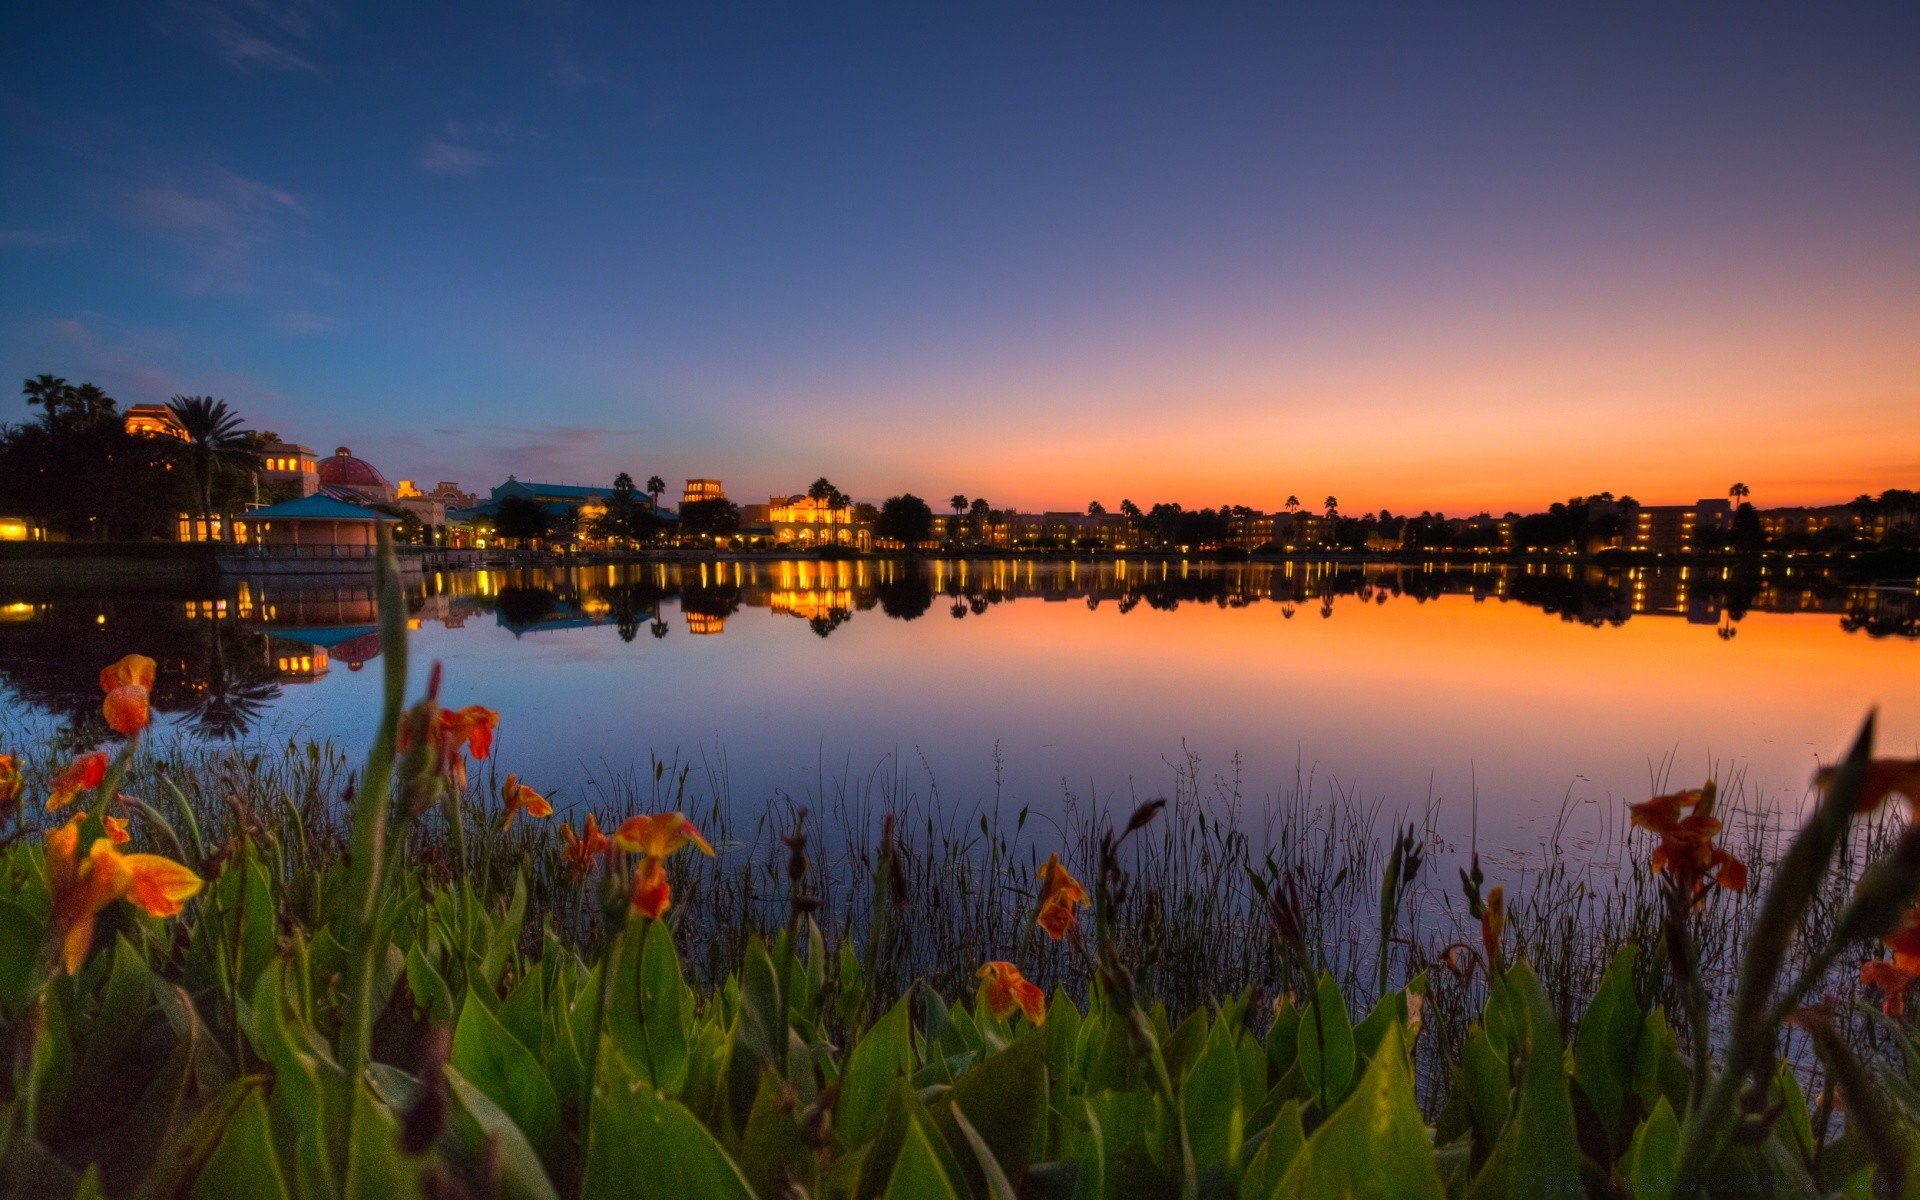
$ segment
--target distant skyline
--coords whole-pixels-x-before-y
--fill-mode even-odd
[[[8,392],[41,371],[100,383],[125,405],[205,392],[324,454],[343,443],[390,475],[484,489],[506,478],[718,477],[744,502],[828,477],[860,500],[911,489],[938,507],[956,490],[1020,510],[1082,509],[1089,500],[1316,507],[1330,491],[1354,510],[1524,511],[1600,489],[1679,504],[1747,482],[1758,505],[1825,503],[1920,481],[1920,11],[1912,4],[1541,7],[1001,6],[665,7],[540,3],[389,7],[314,0],[169,0],[147,5],[34,6],[8,15],[0,58],[0,366]],[[0,421],[31,417],[15,394]]]

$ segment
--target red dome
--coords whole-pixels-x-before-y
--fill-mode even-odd
[[[389,485],[378,470],[363,460],[352,456],[348,448],[343,446],[336,449],[333,456],[321,459],[316,463],[318,479],[321,485],[385,489]]]

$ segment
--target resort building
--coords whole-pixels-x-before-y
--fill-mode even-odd
[[[785,497],[773,496],[765,505],[748,505],[743,510],[740,534],[761,538],[779,547],[806,548],[831,545],[865,551],[872,549],[872,529],[870,524],[857,520],[855,507],[850,503],[834,504],[831,499],[817,499],[804,493]]]
[[[1725,499],[1701,499],[1690,505],[1665,505],[1641,506],[1635,514],[1632,541],[1633,548],[1661,553],[1690,553],[1695,549],[1696,539],[1709,532],[1723,532],[1731,527],[1732,507]]]
[[[238,569],[372,569],[376,551],[376,527],[398,520],[389,515],[321,493],[252,511],[243,518],[232,521]]]
[[[260,484],[263,488],[275,485],[290,485],[295,489],[293,499],[308,496],[318,491],[320,484],[316,458],[312,449],[304,445],[275,442],[265,447],[261,452]]]
[[[682,504],[727,499],[720,479],[690,478],[685,481],[682,498]]]
[[[394,507],[411,514],[425,526],[432,528],[443,527],[449,524],[449,513],[472,509],[477,505],[477,497],[461,490],[456,481],[439,481],[431,491],[421,491],[413,481],[402,479],[397,486],[393,502]]]
[[[487,504],[479,507],[490,513],[497,510],[499,504],[510,496],[540,504],[555,516],[564,516],[572,510],[603,506],[613,493],[611,487],[525,482],[510,475],[508,481],[492,489]]]
[[[0,542],[18,542],[50,540],[46,530],[29,518],[14,516],[0,516]]]
[[[315,490],[323,492],[337,500],[362,504],[389,504],[394,498],[394,488],[375,467],[352,454],[349,448],[341,446],[328,458],[318,461],[316,471],[319,487]]]
[[[170,437],[182,441],[188,440],[187,431],[172,410],[162,404],[137,404],[130,407],[125,414],[124,426],[127,433],[135,436]]]
[[[1815,507],[1784,507],[1761,511],[1758,515],[1764,531],[1770,539],[1792,534],[1815,534],[1831,529],[1838,529],[1851,533],[1862,524],[1859,515],[1852,507],[1845,505]]]

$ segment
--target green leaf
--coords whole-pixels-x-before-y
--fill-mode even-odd
[[[1005,1172],[1017,1182],[1023,1175],[1031,1157],[1036,1135],[1047,1110],[1046,1044],[1043,1032],[1030,1029],[1005,1050],[977,1062],[959,1078],[935,1111],[936,1122],[954,1156],[960,1161],[969,1188],[977,1192],[985,1185],[977,1169],[970,1169],[970,1156],[954,1116],[959,1112],[971,1123]]]
[[[1268,1197],[1274,1190],[1306,1142],[1298,1100],[1289,1100],[1282,1107],[1272,1123],[1268,1126],[1239,1183],[1239,1196],[1251,1199]]]
[[[637,1074],[608,1039],[601,1046],[601,1065],[587,1137],[587,1159],[580,1194],[582,1200],[751,1200],[755,1196],[741,1172],[705,1127],[680,1103],[662,1095]]]
[[[1215,1025],[1181,1086],[1180,1097],[1191,1139],[1193,1156],[1198,1167],[1237,1161],[1244,1140],[1246,1119],[1239,1077],[1239,1063],[1230,1028],[1223,1022]]]
[[[887,1096],[895,1079],[910,1074],[913,1068],[908,996],[904,996],[852,1047],[841,1074],[841,1090],[836,1111],[836,1137],[843,1149],[857,1148],[875,1135]]]
[[[980,1170],[988,1200],[1019,1200],[1010,1181],[985,1141],[959,1109],[953,1109],[951,1114],[968,1147],[972,1150],[975,1162]]]
[[[1441,1200],[1444,1194],[1428,1138],[1417,1105],[1404,1042],[1397,1025],[1385,1030],[1379,1048],[1353,1092],[1306,1141],[1270,1196],[1290,1200]]]
[[[237,1081],[235,1086],[245,1086],[244,1097],[228,1119],[221,1138],[193,1181],[191,1194],[194,1200],[219,1200],[224,1197],[239,1196],[258,1197],[262,1200],[285,1200],[290,1195],[273,1138],[267,1106],[263,1098],[260,1079]]]
[[[1300,1017],[1297,1034],[1297,1057],[1313,1098],[1327,1112],[1344,1097],[1353,1077],[1356,1057],[1352,1028],[1343,997],[1331,974],[1323,973],[1318,982],[1315,1001]]]
[[[421,1195],[418,1165],[403,1153],[400,1146],[398,1122],[363,1081],[355,1087],[345,1193],[346,1200],[410,1200]]]
[[[552,1162],[559,1139],[559,1113],[557,1096],[534,1054],[511,1035],[498,1018],[470,992],[455,1028],[450,1061],[471,1084],[499,1105],[522,1131],[544,1162]]]
[[[531,1144],[516,1123],[491,1099],[461,1075],[457,1069],[449,1065],[445,1071],[449,1094],[454,1101],[456,1123],[461,1126],[469,1147],[477,1156],[486,1154],[490,1145],[498,1163],[500,1194],[507,1200],[558,1200],[557,1194]]]
[[[28,993],[35,979],[45,932],[43,922],[18,904],[10,900],[0,899],[0,1013],[12,1016],[23,1012],[30,998]]]
[[[1526,961],[1510,967],[1494,986],[1506,993],[1507,1009],[1515,1024],[1516,1052],[1523,1060],[1513,1114],[1468,1195],[1470,1200],[1539,1200],[1580,1196],[1579,1150],[1563,1057],[1562,1039],[1549,997]]]
[[[1456,1095],[1464,1100],[1474,1134],[1483,1154],[1490,1153],[1511,1115],[1512,1091],[1507,1064],[1494,1047],[1485,1029],[1475,1025],[1463,1047],[1455,1082]]]
[[[1610,963],[1579,1026],[1573,1053],[1573,1077],[1603,1124],[1616,1156],[1623,1148],[1626,1137],[1627,1101],[1633,1092],[1633,1077],[1646,1015],[1635,992],[1632,979],[1638,949],[1630,945],[1621,949]]]
[[[960,1200],[960,1193],[935,1152],[923,1122],[916,1118],[908,1121],[904,1141],[885,1192],[886,1200]]]
[[[1663,1096],[1657,1102],[1649,1117],[1633,1134],[1623,1163],[1635,1200],[1667,1200],[1675,1180],[1678,1164],[1681,1130],[1672,1108]]]
[[[484,956],[478,968],[480,976],[489,988],[497,987],[505,968],[508,956],[518,943],[528,899],[524,875],[516,872],[514,889],[506,914],[489,930]]]
[[[797,1098],[780,1076],[771,1071],[764,1071],[761,1077],[754,1104],[741,1139],[739,1156],[743,1172],[757,1195],[778,1195],[789,1181],[811,1192],[814,1185],[814,1158],[801,1136],[796,1117]]]
[[[424,1010],[429,1020],[442,1025],[453,1023],[456,1011],[453,993],[423,949],[424,940],[415,943],[407,953],[405,970],[408,988],[417,1004]]]
[[[629,928],[621,943],[606,1027],[631,1065],[647,1073],[657,1088],[677,1097],[687,1083],[691,1003],[669,927],[664,922],[649,920]]]

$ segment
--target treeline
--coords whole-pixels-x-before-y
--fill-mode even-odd
[[[172,537],[180,514],[232,512],[255,500],[260,448],[277,440],[276,435],[248,430],[224,401],[204,396],[175,396],[167,406],[184,431],[184,438],[130,434],[120,404],[95,383],[72,384],[60,377],[44,374],[23,382],[25,402],[39,412],[20,424],[0,424],[0,513],[25,518],[54,535],[73,540],[146,540]]]

